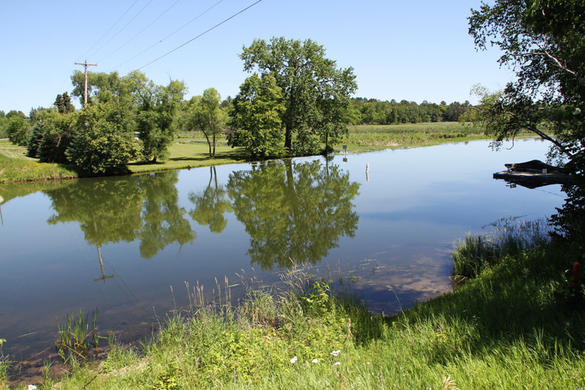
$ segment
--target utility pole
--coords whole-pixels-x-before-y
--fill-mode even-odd
[[[84,89],[84,108],[87,104],[87,80],[88,66],[97,66],[97,64],[88,64],[87,60],[86,59],[84,63],[81,63],[75,62],[76,65],[80,65],[84,66],[85,70]]]

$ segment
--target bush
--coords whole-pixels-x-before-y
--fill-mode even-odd
[[[38,157],[41,162],[51,162],[64,163],[68,162],[66,152],[71,142],[73,131],[73,126],[76,118],[74,114],[60,114],[56,112],[44,112],[34,123],[28,145],[28,157]]]
[[[136,156],[136,150],[133,140],[133,133],[130,123],[130,115],[113,102],[106,102],[95,105],[90,105],[83,109],[76,118],[74,136],[66,153],[70,162],[83,174],[92,176],[99,175],[115,174],[127,171],[126,164]]]
[[[12,143],[23,146],[27,146],[30,137],[31,131],[31,127],[29,122],[23,114],[20,113],[16,115],[11,116],[6,127],[6,131],[9,139]]]

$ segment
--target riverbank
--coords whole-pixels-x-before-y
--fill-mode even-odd
[[[360,153],[391,148],[402,148],[434,145],[455,142],[464,142],[488,138],[475,129],[456,122],[437,122],[429,123],[390,125],[367,125],[351,126],[348,137],[335,147],[337,152],[343,151],[342,145],[347,145],[347,153]],[[212,160],[208,155],[208,147],[202,135],[195,132],[182,134],[170,147],[168,158],[155,164],[135,162],[128,165],[130,173],[139,173],[235,163],[246,161],[246,156],[242,148],[230,148],[223,137],[219,139],[216,149],[216,157]],[[77,178],[78,174],[73,168],[61,164],[41,163],[36,159],[26,157],[26,148],[14,145],[7,141],[0,141],[0,183],[55,180]]]
[[[480,273],[452,292],[418,305],[394,317],[372,316],[364,306],[354,300],[330,293],[327,284],[319,282],[307,285],[304,277],[294,272],[287,275],[292,289],[284,293],[254,291],[237,307],[198,304],[200,297],[195,289],[191,298],[192,308],[170,318],[152,340],[137,348],[113,344],[106,360],[73,367],[69,376],[60,380],[45,378],[42,384],[45,388],[74,389],[152,388],[163,389],[196,388],[290,388],[292,383],[297,388],[499,388],[580,388],[585,386],[585,314],[582,303],[572,303],[563,271],[570,262],[562,244],[537,241],[513,251],[488,251],[505,255],[475,270]],[[476,265],[479,251],[469,247],[474,241],[467,240],[455,253],[459,260]]]

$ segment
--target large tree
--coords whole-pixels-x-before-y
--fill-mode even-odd
[[[282,100],[282,89],[277,86],[273,75],[269,74],[259,77],[255,74],[246,79],[240,87],[240,92],[232,101],[231,119],[229,124],[233,131],[228,136],[228,143],[232,146],[243,146],[252,158],[281,157],[286,153],[282,142],[283,134],[281,116],[286,108]]]
[[[220,106],[221,98],[219,93],[213,88],[209,88],[204,91],[202,96],[194,96],[187,104],[185,117],[186,125],[189,129],[194,129],[202,131],[207,141],[209,149],[209,157],[215,158],[216,142],[217,135],[221,133],[227,120],[227,115]]]
[[[511,66],[516,72],[516,80],[508,84],[503,92],[495,98],[487,99],[482,118],[488,132],[494,135],[498,141],[514,137],[519,131],[529,130],[553,144],[552,154],[568,160],[568,166],[578,173],[583,173],[585,168],[585,77],[583,63],[585,56],[585,3],[581,0],[497,0],[491,5],[483,3],[480,9],[472,11],[469,21],[469,31],[479,49],[484,49],[490,44],[498,47],[503,51],[499,61],[501,65]]]
[[[137,123],[138,136],[143,141],[143,154],[145,158],[154,162],[166,156],[168,148],[175,137],[177,129],[177,111],[182,101],[185,90],[184,83],[179,81],[170,81],[166,87],[156,85],[151,82],[147,84],[140,90]]]
[[[318,145],[323,124],[330,124],[339,130],[332,132],[330,127],[326,133],[333,136],[345,130],[346,119],[341,113],[350,109],[349,96],[354,93],[357,87],[352,68],[338,68],[335,61],[325,57],[325,48],[311,40],[301,41],[274,37],[268,43],[264,40],[256,40],[248,47],[244,47],[241,57],[244,62],[244,69],[249,72],[257,71],[263,75],[271,74],[275,77],[276,83],[282,90],[285,109],[281,117],[285,129],[284,145],[288,150],[298,154],[313,153]],[[296,134],[297,139],[293,146],[293,138]]]

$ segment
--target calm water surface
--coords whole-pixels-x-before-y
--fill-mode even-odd
[[[241,164],[117,178],[91,179],[52,184],[45,188],[28,185],[0,185],[2,196],[0,234],[0,337],[8,339],[3,349],[15,360],[34,359],[40,351],[53,352],[57,326],[71,312],[99,310],[98,324],[101,331],[114,330],[123,341],[145,336],[173,305],[184,306],[186,299],[184,282],[204,284],[210,291],[215,285],[215,277],[237,282],[236,273],[253,277],[267,285],[278,280],[278,274],[292,262],[314,265],[312,271],[331,279],[364,299],[372,310],[390,313],[450,289],[449,277],[452,267],[449,253],[454,244],[469,231],[481,231],[500,218],[515,217],[534,219],[550,216],[564,201],[558,185],[535,190],[507,187],[504,182],[492,180],[492,174],[506,163],[545,157],[547,145],[533,140],[517,142],[512,151],[493,152],[484,141],[477,142],[334,157],[328,161],[320,157],[254,164]],[[174,286],[174,299],[169,287]]]

